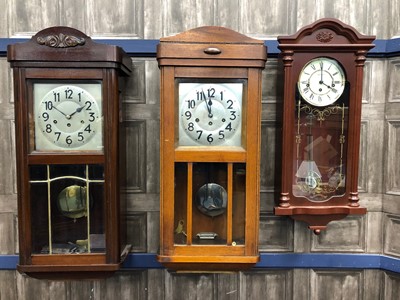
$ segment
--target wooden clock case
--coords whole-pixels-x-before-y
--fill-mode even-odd
[[[208,26],[190,30],[174,36],[161,39],[157,52],[157,57],[161,71],[161,136],[160,140],[161,156],[160,252],[157,260],[170,270],[191,272],[230,271],[246,269],[258,262],[259,178],[261,90],[261,73],[265,65],[267,51],[262,41],[256,40],[222,27]],[[183,81],[200,82],[231,82],[237,80],[244,82],[243,99],[242,146],[180,146],[178,139],[179,113],[177,108],[179,83]],[[226,177],[228,198],[226,211],[222,216],[212,217],[202,215],[194,204],[194,195],[200,179],[195,167],[203,165],[217,170],[221,164],[226,171],[221,171]],[[199,231],[207,231],[202,235],[218,233],[219,240],[199,240]],[[239,178],[233,174],[236,165],[244,166],[246,173]],[[233,200],[233,193],[243,193],[242,201]],[[236,240],[237,235],[241,237],[241,241]]]
[[[348,215],[355,214],[366,214],[366,209],[359,206],[358,183],[359,152],[362,96],[363,68],[365,63],[367,51],[374,46],[372,42],[376,37],[362,35],[353,28],[335,19],[322,19],[301,29],[295,35],[278,37],[279,47],[284,67],[284,91],[282,128],[282,159],[281,190],[278,204],[275,208],[275,215],[287,215],[296,220],[305,221],[317,235],[325,228],[330,221],[341,219]],[[345,188],[342,195],[333,197],[325,201],[310,201],[304,197],[298,197],[293,194],[294,178],[296,173],[294,160],[296,149],[295,144],[296,112],[296,101],[299,96],[296,87],[300,72],[306,63],[317,57],[326,57],[336,60],[342,67],[346,74],[346,90],[343,97],[348,97],[347,119],[347,135],[345,140],[343,156],[346,171],[345,178]]]
[[[95,43],[87,36],[78,30],[67,27],[52,27],[40,31],[27,42],[8,45],[8,60],[13,70],[14,80],[17,176],[18,196],[19,259],[18,270],[33,277],[54,279],[103,277],[111,274],[120,268],[121,262],[130,250],[126,243],[123,213],[125,209],[124,201],[120,195],[120,175],[123,176],[123,146],[123,140],[120,136],[121,119],[120,76],[129,76],[131,72],[131,60],[121,48],[115,46]],[[46,221],[47,217],[42,208],[37,208],[41,195],[35,192],[30,182],[31,166],[51,166],[55,165],[62,167],[88,165],[100,166],[104,182],[102,189],[97,194],[101,208],[97,213],[94,205],[93,218],[98,220],[93,220],[93,226],[102,228],[105,247],[100,253],[60,254],[43,254],[35,248],[42,236],[47,235],[49,225],[53,220],[53,215]],[[33,115],[32,111],[33,83],[38,82],[68,83],[81,82],[100,82],[103,112],[103,151],[36,151],[33,145]],[[47,245],[52,244],[57,237],[50,234],[51,238]],[[58,233],[57,224],[53,223],[53,231]],[[65,224],[65,231],[71,230]],[[36,228],[45,223],[44,228]],[[81,220],[74,220],[77,225]],[[58,226],[64,226],[62,222]],[[73,225],[74,221],[68,223]],[[68,221],[66,217],[64,223]]]

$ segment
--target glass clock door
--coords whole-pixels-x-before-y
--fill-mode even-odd
[[[69,254],[92,253],[105,253],[104,204],[104,169],[102,165],[31,165],[30,170],[30,193],[35,196],[31,202],[32,254]]]
[[[335,104],[324,107],[316,107],[299,99],[296,104],[294,135],[295,133],[294,146],[294,174],[293,195],[297,197],[304,197],[311,201],[326,201],[336,196],[340,196],[345,193],[346,177],[346,173],[347,147],[346,140],[348,124],[348,108],[345,102],[338,100]]]

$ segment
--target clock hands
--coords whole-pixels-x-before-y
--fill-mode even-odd
[[[213,116],[211,108],[213,103],[212,102],[211,98],[210,96],[208,102],[206,99],[205,102],[207,107],[208,113],[208,117],[210,118],[214,117]],[[203,90],[202,93],[204,97],[205,100],[206,98],[206,96]]]
[[[71,119],[73,115],[80,112],[85,108],[86,104],[86,102],[84,106],[79,106],[74,112],[70,114],[66,114],[55,106],[52,107],[66,117],[67,120]]]

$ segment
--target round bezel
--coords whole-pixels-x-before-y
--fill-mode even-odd
[[[309,61],[302,69],[300,73],[297,85],[300,94],[303,99],[310,104],[316,106],[326,106],[332,104],[337,101],[344,92],[346,79],[344,70],[336,60],[326,57],[319,57]]]

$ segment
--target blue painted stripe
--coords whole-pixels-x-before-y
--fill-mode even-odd
[[[19,260],[19,256],[17,255],[0,255],[0,270],[15,270]]]
[[[129,55],[133,57],[156,57],[156,47],[160,40],[154,39],[97,39],[99,40],[94,39],[96,42],[120,46]],[[380,39],[374,40],[375,47],[368,52],[367,57],[387,57],[400,56],[400,38],[386,40]],[[25,42],[29,39],[5,38],[0,38],[0,56],[6,56],[7,52],[7,45],[18,43]],[[277,40],[267,40],[263,43],[268,47],[268,55],[271,57],[276,57],[280,53]]]
[[[353,254],[331,253],[260,253],[260,262],[255,265],[255,269],[278,268],[290,269],[297,268],[322,268],[345,269],[380,269],[393,272],[400,273],[400,258],[377,254]],[[128,255],[124,263],[122,268],[126,270],[131,269],[159,269],[164,267],[156,260],[156,254],[152,253],[133,253]],[[0,255],[0,270],[15,270],[19,259],[17,255]]]

